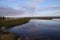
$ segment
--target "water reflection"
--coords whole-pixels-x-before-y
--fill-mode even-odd
[[[60,22],[49,20],[41,20],[33,19],[31,20],[30,21],[30,22],[26,24],[19,26],[18,26],[11,28],[10,32],[12,32],[16,34],[17,35],[24,37],[30,37],[34,40],[36,39],[37,40],[49,40],[47,39],[52,40],[60,40]]]

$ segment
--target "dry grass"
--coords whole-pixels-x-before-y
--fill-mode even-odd
[[[12,33],[8,33],[10,34],[4,34],[0,35],[0,40],[14,40],[14,34]]]

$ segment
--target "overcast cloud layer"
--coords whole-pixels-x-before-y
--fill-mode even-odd
[[[26,16],[60,16],[60,0],[0,0],[0,16],[11,16],[9,17],[13,16],[17,17]]]

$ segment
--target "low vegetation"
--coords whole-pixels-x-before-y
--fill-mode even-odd
[[[29,22],[30,19],[28,18],[23,18],[19,19],[15,19],[9,20],[10,19],[4,20],[6,19],[0,19],[0,28],[3,27],[10,28],[15,26],[24,24],[25,23]]]

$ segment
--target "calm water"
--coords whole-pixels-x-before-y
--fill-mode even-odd
[[[60,21],[50,20],[43,20],[34,19],[30,20],[30,22],[23,25],[17,26],[10,29],[12,30],[9,30],[17,35],[22,36],[30,36],[36,38],[43,38],[41,39],[46,38],[44,40],[48,38],[50,38],[52,40],[60,40]]]

